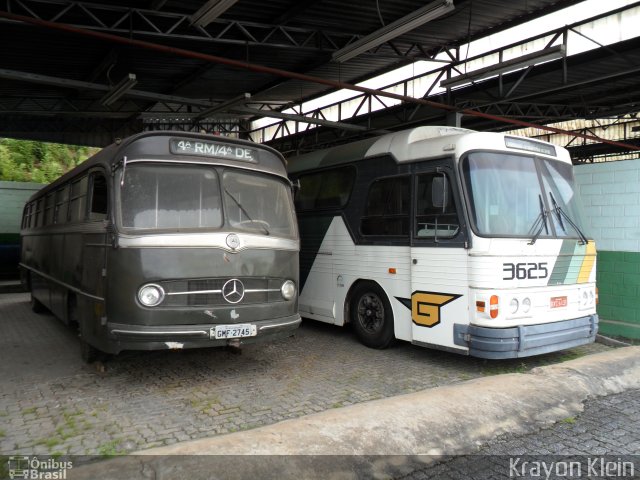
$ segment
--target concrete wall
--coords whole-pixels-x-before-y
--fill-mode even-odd
[[[12,182],[0,181],[0,277],[9,277],[17,275],[17,263],[19,259],[19,234],[23,209],[25,203],[30,196],[44,186],[43,184],[20,182]]]
[[[588,224],[587,230],[595,239],[598,252],[597,269],[597,284],[599,291],[599,301],[598,312],[602,320],[601,333],[640,339],[640,159],[624,161],[601,163],[577,166],[575,173],[584,205]]]

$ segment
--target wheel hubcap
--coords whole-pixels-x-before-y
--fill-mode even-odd
[[[380,298],[376,294],[368,293],[361,296],[357,306],[357,317],[360,324],[368,333],[376,333],[380,331],[384,322],[384,307]]]

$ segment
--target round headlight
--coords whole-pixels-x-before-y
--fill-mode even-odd
[[[523,299],[522,304],[522,309],[523,313],[527,313],[530,311],[531,307],[531,302],[530,298],[527,297]]]
[[[149,284],[140,288],[138,294],[138,298],[141,304],[145,306],[151,307],[156,306],[161,303],[164,298],[165,293],[161,286],[153,284]]]
[[[517,299],[516,298],[512,298],[510,302],[510,313],[512,314],[516,314],[518,311],[519,307],[519,303]]]
[[[283,284],[281,288],[281,292],[282,296],[285,300],[290,300],[294,298],[296,293],[296,289],[294,281],[288,280],[283,283]]]
[[[582,303],[585,307],[588,303],[589,297],[588,298],[588,293],[587,291],[583,291],[582,298]]]

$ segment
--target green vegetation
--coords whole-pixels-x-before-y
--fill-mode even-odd
[[[0,181],[16,181],[42,183],[49,183],[76,166],[100,150],[96,148],[55,144],[33,141],[26,141],[10,139],[1,139],[0,144]]]
[[[571,424],[575,424],[576,422],[576,421],[575,417],[568,417],[566,418],[561,420],[562,423]]]
[[[531,369],[524,361],[516,360],[505,360],[503,361],[485,361],[482,370],[482,375],[487,376],[504,374],[515,373],[524,373]]]
[[[191,408],[198,411],[203,414],[209,414],[215,405],[221,405],[220,400],[218,396],[212,396],[204,399],[196,398],[191,398],[189,401]],[[236,406],[232,406],[224,408],[227,410],[231,408],[236,408]]]
[[[9,478],[8,463],[9,456],[4,456],[0,456],[0,478]]]
[[[121,455],[126,454],[126,449],[121,445],[123,440],[119,439],[115,439],[108,442],[101,444],[97,449],[98,454],[105,457],[110,456]]]

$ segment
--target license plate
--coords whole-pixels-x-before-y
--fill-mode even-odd
[[[226,339],[247,337],[256,336],[257,334],[257,326],[250,324],[238,324],[236,325],[219,325],[210,329],[210,338],[215,339]]]
[[[567,305],[567,296],[562,296],[560,297],[551,297],[550,302],[550,306],[551,308],[555,308],[566,307]]]

